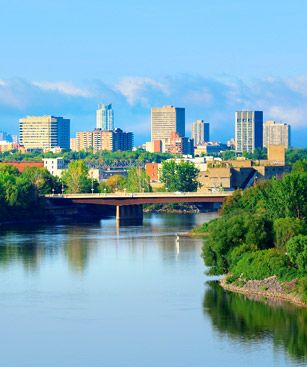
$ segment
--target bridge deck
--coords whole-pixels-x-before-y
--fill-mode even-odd
[[[175,193],[162,192],[146,193],[104,193],[82,194],[65,194],[45,195],[45,198],[54,201],[62,201],[60,202],[68,201],[73,203],[86,204],[94,204],[119,206],[126,205],[150,204],[159,203],[178,203],[182,202],[186,203],[190,203],[223,202],[225,198],[232,195],[232,192],[227,192],[201,193],[197,192]]]

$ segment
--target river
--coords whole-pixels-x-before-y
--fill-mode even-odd
[[[203,240],[175,235],[212,218],[215,214],[178,215],[146,214],[143,226],[117,228],[115,219],[107,219],[95,224],[36,226],[13,229],[2,229],[0,233],[0,310],[1,366],[6,367],[131,367],[141,367],[268,366],[304,366],[307,361],[307,311],[287,304],[270,304],[249,300],[245,297],[223,291],[212,278],[207,276],[200,255]]]

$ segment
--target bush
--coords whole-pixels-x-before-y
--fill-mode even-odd
[[[271,276],[276,275],[279,279],[288,280],[294,279],[298,275],[296,269],[288,265],[288,257],[283,253],[276,249],[269,249],[267,250],[261,250],[254,252],[249,252],[241,256],[241,258],[230,270],[233,275],[239,277],[242,273],[245,279],[251,280],[258,279],[258,280],[266,278]]]
[[[262,214],[252,214],[241,211],[237,211],[237,213],[230,216],[224,216],[208,223],[209,240],[205,242],[203,249],[203,255],[206,265],[214,267],[211,272],[214,274],[220,274],[227,273],[229,269],[229,262],[228,255],[233,248],[240,246],[244,244],[248,245],[252,245],[259,249],[267,248],[272,245],[272,223]]]
[[[299,235],[292,238],[286,243],[287,253],[291,261],[302,273],[306,273],[307,271],[307,235]]]
[[[285,248],[286,244],[289,240],[291,238],[295,236],[303,233],[304,229],[304,223],[302,220],[295,218],[280,218],[275,220],[273,224],[274,232],[274,236],[275,246],[279,248]]]

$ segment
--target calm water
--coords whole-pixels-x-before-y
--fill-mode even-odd
[[[177,242],[175,233],[188,230],[195,224],[211,219],[213,214],[193,215],[146,215],[143,227],[116,228],[115,220],[104,220],[100,224],[80,225],[62,225],[3,231],[0,235],[0,334],[1,342],[0,367],[106,366],[141,367],[268,366],[303,366],[306,362],[307,346],[307,311],[287,305],[273,306],[248,300],[241,296],[225,292],[221,289],[204,274],[204,267],[200,258],[201,240],[181,237]]]

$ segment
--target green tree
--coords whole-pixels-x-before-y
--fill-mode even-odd
[[[292,238],[286,243],[287,253],[292,263],[306,276],[307,274],[307,235],[299,235]]]
[[[59,178],[52,176],[49,171],[45,168],[31,167],[27,167],[22,171],[22,176],[24,177],[36,187],[37,191],[41,194],[50,194],[54,188],[56,193],[61,191],[61,184]]]
[[[96,192],[98,185],[97,180],[91,180],[88,176],[89,170],[84,161],[73,161],[68,165],[68,169],[63,173],[62,178],[66,188],[66,193],[84,193],[91,192],[92,184],[93,182],[93,187]]]
[[[292,173],[302,173],[307,172],[307,160],[299,160],[295,162],[292,167]]]
[[[172,191],[191,192],[197,191],[197,189],[200,185],[198,181],[199,169],[197,169],[193,163],[189,162],[181,162],[177,164],[174,160],[162,162],[161,178],[161,182],[163,182],[168,191]]]
[[[303,233],[304,231],[304,223],[302,220],[295,218],[290,218],[286,217],[288,218],[279,218],[275,220],[273,224],[274,232],[275,246],[279,248],[285,248],[286,244],[289,240],[291,238],[298,235]]]
[[[129,169],[127,178],[125,181],[125,188],[126,188],[128,192],[151,192],[152,190],[150,183],[150,179],[147,175],[145,170],[134,167],[133,167]]]

